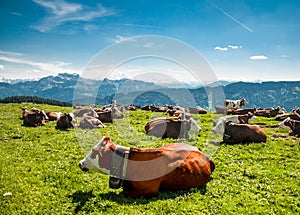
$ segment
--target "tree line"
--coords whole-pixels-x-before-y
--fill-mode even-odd
[[[49,99],[39,97],[35,96],[12,96],[1,99],[0,98],[0,103],[22,103],[27,102],[25,103],[42,104],[47,104],[57,106],[62,106],[67,107],[72,106],[72,104],[67,102],[65,102]]]

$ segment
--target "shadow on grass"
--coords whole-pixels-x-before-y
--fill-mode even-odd
[[[186,196],[190,195],[194,193],[200,193],[201,195],[205,195],[206,191],[206,187],[202,188],[192,188],[187,190],[173,191],[161,191],[157,197],[147,198],[132,198],[125,196],[123,192],[120,193],[120,194],[113,192],[104,193],[99,195],[100,198],[106,200],[113,201],[119,204],[124,204],[128,205],[133,204],[146,204],[154,201],[161,200],[175,199],[177,197],[182,196]]]
[[[90,202],[93,202],[97,198],[96,202],[102,202],[101,200],[111,201],[116,203],[120,205],[142,205],[147,204],[154,201],[162,200],[175,199],[176,197],[183,196],[188,196],[195,193],[200,193],[201,195],[205,195],[206,191],[206,187],[202,188],[192,188],[187,190],[177,191],[166,191],[160,192],[158,196],[157,197],[147,198],[134,198],[126,197],[123,193],[123,192],[120,193],[112,191],[98,195],[94,195],[92,190],[85,192],[81,191],[77,191],[68,197],[72,198],[72,203],[78,203],[74,211],[74,215],[80,212],[85,210],[84,206]],[[99,207],[104,207],[100,203]]]
[[[93,193],[93,191],[92,190],[87,192],[77,191],[72,195],[71,196],[73,200],[72,199],[72,203],[79,203],[76,207],[74,212],[77,214],[80,210],[81,212],[82,206],[83,208],[85,204],[92,198],[96,197]]]

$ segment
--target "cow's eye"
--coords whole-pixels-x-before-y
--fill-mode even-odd
[[[96,149],[92,149],[91,158],[94,159],[95,159],[96,155],[100,152]]]

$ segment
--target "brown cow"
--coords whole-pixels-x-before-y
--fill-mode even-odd
[[[98,116],[98,115],[95,110],[91,109],[90,110],[88,113],[84,114],[80,122],[80,123],[79,127],[85,129],[101,128],[105,128],[105,127],[101,121],[97,118]]]
[[[33,112],[29,112],[28,109],[24,109],[23,114],[23,125],[27,126],[31,126],[36,127],[45,125],[45,120],[48,120],[48,118],[46,114],[43,110],[39,111],[40,110],[36,110]]]
[[[154,111],[156,107],[155,104],[151,104],[149,105],[143,106],[142,105],[141,110],[149,110]]]
[[[62,114],[61,112],[46,112],[46,114],[48,118],[49,121],[57,121],[60,117]]]
[[[77,123],[75,117],[73,113],[64,113],[64,115],[63,113],[57,122],[56,128],[59,129],[64,129],[73,128],[77,126]]]
[[[290,131],[289,135],[294,135],[292,136],[300,137],[300,121],[290,119],[290,117],[287,118],[279,124],[279,127],[281,127]]]
[[[226,124],[226,122],[230,121],[236,123],[243,124],[247,124],[252,121],[256,120],[257,118],[254,114],[249,112],[248,114],[241,115],[237,115],[223,116],[218,119],[213,121],[213,124],[214,126],[212,130],[214,133],[218,133],[222,135],[223,135],[225,130]]]
[[[201,108],[197,107],[199,108],[192,107],[190,106],[188,110],[190,113],[195,114],[207,114],[207,111],[205,109]]]
[[[243,109],[238,109],[236,110],[232,109],[228,110],[227,114],[228,112],[228,114],[237,115],[241,115],[246,114],[250,112],[250,113],[254,113],[256,112],[256,108],[247,108]]]
[[[300,108],[295,108],[297,109],[293,109],[292,112],[296,112],[296,113],[300,114]]]
[[[270,118],[271,117],[275,117],[282,109],[279,107],[275,108],[276,109],[272,108],[265,108],[257,109],[255,113],[253,113],[257,116],[261,116]]]
[[[209,180],[211,175],[215,168],[215,163],[202,153],[196,147],[182,143],[176,143],[163,146],[159,148],[151,149],[147,149],[129,148],[118,145],[111,141],[109,137],[103,137],[101,141],[95,146],[90,154],[79,163],[80,170],[87,171],[91,170],[110,175],[110,188],[116,188],[123,187],[123,191],[125,195],[134,198],[146,197],[145,198],[157,196],[160,191],[168,191],[185,190],[191,188],[197,188],[204,187]]]
[[[182,110],[168,109],[165,113],[166,115],[179,117],[180,115],[183,111]]]
[[[186,113],[182,113],[180,117],[169,118],[161,117],[152,119],[152,120],[145,125],[146,134],[152,136],[154,136],[164,138],[188,138],[189,136],[188,132],[191,128],[192,124],[196,126],[197,131],[200,132],[201,128],[191,116],[191,114]]]
[[[81,117],[85,114],[89,112],[90,109],[79,109],[75,111],[74,114],[75,117]]]
[[[227,112],[227,110],[225,109],[226,108],[219,105],[218,105],[216,106],[215,107],[215,113],[218,114],[226,114]]]
[[[241,124],[236,124],[229,121],[230,122],[226,122],[226,125],[224,134],[223,138],[223,142],[232,144],[239,143],[264,142],[266,142],[267,137],[265,132],[262,128],[257,125]]]
[[[290,118],[294,120],[300,121],[300,116],[297,112],[293,111],[295,112],[288,114],[282,114],[276,117],[275,120],[278,121],[282,121],[289,117]]]
[[[102,111],[97,111],[98,117],[99,120],[103,122],[111,123],[116,119],[120,119],[124,118],[124,116],[121,112],[117,107],[112,107],[111,109],[107,109],[103,111],[101,110]]]
[[[181,120],[177,117],[175,118],[171,118],[159,117],[161,118],[156,118],[152,120],[145,125],[146,134],[152,136],[154,136],[164,138],[188,138],[188,130],[190,130],[191,126],[190,127],[190,122],[186,120]]]
[[[83,117],[80,122],[79,127],[79,128],[86,129],[101,128],[105,128],[105,127],[102,122],[98,119],[93,117]]]

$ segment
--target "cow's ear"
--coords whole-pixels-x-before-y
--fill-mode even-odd
[[[231,124],[233,122],[231,121],[227,121],[226,124],[227,125]]]
[[[106,136],[105,135],[102,139],[102,141],[106,143],[110,142],[110,137]]]

